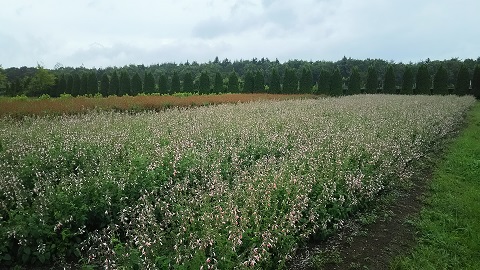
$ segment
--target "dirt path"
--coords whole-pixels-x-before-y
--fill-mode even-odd
[[[422,198],[427,190],[429,181],[424,181],[431,178],[427,176],[414,180],[415,184],[408,189],[400,191],[394,201],[388,205],[382,206],[371,214],[373,219],[376,215],[376,221],[368,222],[369,214],[353,221],[346,225],[339,233],[322,243],[311,243],[305,248],[299,251],[289,268],[290,269],[388,269],[392,259],[405,251],[413,244],[415,229],[408,223],[408,219],[418,214],[422,206]],[[421,173],[425,176],[429,174]]]

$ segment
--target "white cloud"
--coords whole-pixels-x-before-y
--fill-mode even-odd
[[[422,1],[406,0],[299,0],[295,1],[277,0],[210,0],[204,1],[182,0],[139,0],[135,1],[119,0],[71,1],[49,0],[40,1],[18,0],[7,0],[0,12],[0,59],[2,67],[19,66],[33,66],[40,61],[50,69],[58,62],[65,65],[94,67],[143,63],[148,64],[168,61],[183,62],[187,60],[203,62],[214,58],[245,59],[267,57],[273,59],[337,60],[345,55],[357,58],[380,58],[398,61],[416,61],[428,58],[443,59],[454,57],[467,58],[478,58],[480,50],[480,18],[475,14],[480,8],[480,2],[473,0],[426,0]]]

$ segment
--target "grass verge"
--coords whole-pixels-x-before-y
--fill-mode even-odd
[[[409,253],[399,257],[393,261],[391,268],[396,269],[480,269],[480,102],[477,102],[467,117],[468,125],[448,149],[444,158],[439,163],[434,173],[429,194],[424,207],[414,223],[418,230],[418,242]]]

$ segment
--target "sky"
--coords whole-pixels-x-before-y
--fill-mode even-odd
[[[397,62],[416,62],[428,59],[434,60],[478,58],[480,54],[480,1],[475,0],[262,0],[71,0],[0,0],[0,64],[3,68],[41,65],[50,69],[61,66],[96,68],[134,64],[148,65],[169,62],[181,63],[196,61],[200,63],[227,58],[233,60],[260,58],[278,59],[282,62],[294,59],[336,61],[344,56],[358,59],[377,58]]]

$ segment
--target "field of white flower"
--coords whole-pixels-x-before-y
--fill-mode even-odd
[[[22,265],[26,266],[78,264],[111,268],[139,266],[146,269],[184,269],[281,268],[300,242],[312,238],[323,238],[356,211],[368,207],[378,195],[408,181],[414,168],[411,164],[419,160],[444,138],[459,128],[465,113],[475,102],[473,97],[433,96],[362,95],[314,100],[268,101],[133,114],[108,112],[94,112],[75,116],[27,117],[21,120],[0,118],[0,266]]]

